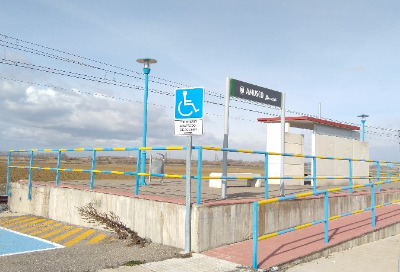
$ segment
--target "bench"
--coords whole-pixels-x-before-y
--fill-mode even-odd
[[[253,179],[239,179],[242,180],[247,180],[247,187],[261,187],[263,179],[257,179],[251,178]],[[227,177],[258,177],[262,176],[260,174],[248,173],[229,173],[228,172]],[[215,178],[217,179],[209,179],[209,187],[214,188],[222,188],[222,179]],[[210,177],[221,177],[223,173],[218,173],[212,172],[211,174],[210,172]],[[232,181],[237,179],[229,179],[226,181]]]

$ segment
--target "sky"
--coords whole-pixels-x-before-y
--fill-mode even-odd
[[[204,135],[193,137],[193,145],[222,146],[225,82],[228,77],[286,93],[286,116],[310,115],[317,116],[320,103],[322,118],[351,124],[360,125],[359,114],[367,114],[366,140],[370,146],[370,158],[382,160],[400,160],[398,131],[400,127],[398,86],[400,82],[398,75],[400,39],[400,1],[377,1],[364,0],[312,1],[223,1],[159,1],[96,1],[19,0],[3,2],[0,12],[0,98],[0,150],[31,148],[98,147],[140,146],[142,142],[143,116],[143,66],[135,61],[139,58],[150,57],[157,60],[150,71],[147,146],[186,145],[186,137],[174,136],[173,105],[175,88],[205,87],[205,108]],[[230,147],[265,150],[267,125],[257,122],[257,118],[279,116],[280,110],[241,101],[230,101]],[[293,130],[304,135],[309,138],[309,131]]]

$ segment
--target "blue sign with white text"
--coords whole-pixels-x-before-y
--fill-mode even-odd
[[[175,93],[175,120],[194,119],[199,119],[203,118],[204,94],[204,88],[192,88],[190,89],[177,89]]]

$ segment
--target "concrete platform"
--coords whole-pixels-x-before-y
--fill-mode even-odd
[[[155,242],[184,249],[185,185],[182,180],[167,180],[162,183],[155,181],[146,186],[140,186],[140,196],[134,197],[134,182],[126,180],[97,180],[94,189],[89,191],[89,181],[62,181],[57,188],[53,182],[33,182],[32,201],[27,200],[27,182],[12,182],[10,187],[12,194],[9,201],[11,210],[32,214],[79,225],[88,226],[74,209],[93,201],[100,212],[114,211],[127,226],[137,231],[140,236],[149,238]],[[192,182],[192,250],[247,266],[251,266],[251,243],[252,227],[252,202],[264,198],[264,188],[247,187],[246,181],[236,181],[228,184],[228,199],[220,200],[220,189],[208,188],[208,181],[202,181],[202,201],[200,205],[195,204],[196,181]],[[374,230],[370,226],[369,212],[351,216],[332,221],[330,225],[331,242],[327,245],[323,244],[322,231],[323,226],[319,225],[265,240],[260,242],[259,265],[266,268],[277,265],[288,264],[301,258],[309,259],[324,256],[329,253],[400,233],[398,204],[377,209],[377,226]],[[267,233],[310,222],[322,218],[322,199],[318,197],[309,197],[304,199],[270,204],[267,210],[262,210],[267,214],[259,227]],[[330,216],[365,208],[370,204],[369,188],[356,189],[352,196],[347,192],[334,193],[330,194]],[[382,186],[382,192],[376,194],[376,205],[400,198],[399,182]],[[311,186],[296,186],[286,182],[286,193],[298,193],[311,190]],[[269,197],[276,197],[279,193],[279,185],[269,185]],[[328,188],[322,186],[317,189]]]

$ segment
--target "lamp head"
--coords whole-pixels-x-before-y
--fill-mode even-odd
[[[364,114],[357,116],[362,118],[362,120],[366,120],[367,117],[369,117],[369,115]]]
[[[149,58],[140,58],[142,59],[137,59],[138,64],[139,63],[143,63],[144,64],[144,68],[146,68],[146,69],[150,68],[150,64],[157,63],[157,60]]]

